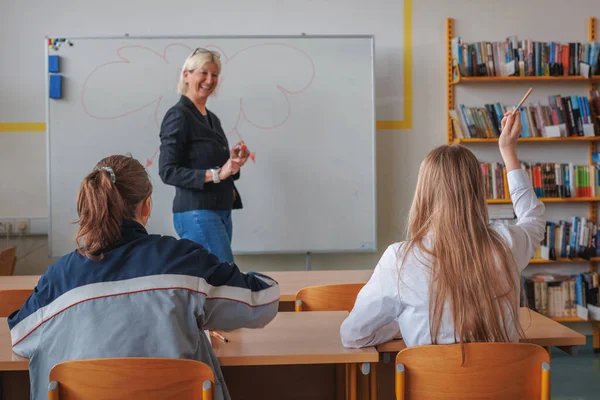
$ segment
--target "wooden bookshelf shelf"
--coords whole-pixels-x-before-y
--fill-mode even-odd
[[[595,142],[600,141],[600,136],[575,136],[571,137],[542,137],[520,138],[517,140],[520,142]],[[452,142],[456,144],[465,143],[498,143],[498,138],[465,138],[463,139],[457,139]]]
[[[589,320],[576,317],[551,317],[549,318],[557,322],[586,322]]]
[[[571,259],[569,258],[560,258],[556,260],[538,259],[532,259],[530,260],[530,264],[544,264],[567,263],[583,263],[596,262],[600,262],[600,257],[594,257],[589,260],[584,259],[580,258]]]
[[[590,79],[582,76],[514,76],[506,77],[502,76],[498,77],[489,77],[484,76],[480,77],[460,77],[457,81],[453,82],[454,84],[465,83],[490,82],[509,82],[511,81],[522,82],[589,82]],[[600,77],[599,76],[591,79],[595,81],[596,78],[600,81]]]
[[[600,202],[600,197],[576,197],[572,198],[539,198],[542,202],[547,203],[562,203],[585,202]],[[487,204],[507,204],[511,203],[511,199],[487,199]]]
[[[461,94],[468,86],[475,90],[477,82],[489,92],[496,83],[505,83],[512,82],[510,87],[515,89],[514,101],[520,99],[524,88],[536,84],[542,87],[557,85],[566,89],[570,86],[579,90],[586,86],[589,94],[592,90],[600,88],[600,75],[590,77],[578,76],[514,76],[510,77],[470,76],[461,76],[453,47],[455,43],[454,18],[447,18],[445,31],[446,41],[446,59],[447,129],[447,144],[474,143],[498,143],[498,138],[455,138],[455,124],[459,123],[452,118],[451,112],[457,112],[457,94]],[[600,136],[592,137],[571,137],[549,138],[544,137],[526,138],[519,138],[519,142],[530,142],[539,143],[544,142],[573,143],[573,146],[588,147],[588,156],[585,161],[577,160],[579,164],[593,164],[593,154],[599,150]],[[600,202],[600,196],[596,197],[550,198],[539,198],[543,203],[585,203],[589,209],[589,213],[587,217],[589,221],[598,221],[597,202]],[[590,272],[596,272],[600,257],[594,257],[589,260],[579,258],[573,259],[564,258],[556,260],[531,259],[530,264],[542,265],[547,264],[548,270],[563,263],[569,264],[588,264]],[[595,339],[600,338],[600,322],[592,318],[584,319],[574,316],[548,317],[559,323],[591,322]],[[589,17],[588,22],[588,33],[587,41],[595,43],[598,39],[598,26],[596,17]],[[508,199],[488,199],[487,204],[510,204],[512,200]],[[594,340],[594,352],[600,352],[600,340]],[[459,84],[463,85],[462,91],[456,90]],[[540,144],[540,151],[544,151],[545,146]],[[481,150],[477,146],[473,146],[473,150]],[[596,117],[600,123],[600,116]]]

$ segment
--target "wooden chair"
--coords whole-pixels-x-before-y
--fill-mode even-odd
[[[524,343],[465,343],[465,364],[461,366],[461,348],[459,344],[445,345],[428,345],[406,348],[399,352],[396,358],[396,400],[431,400],[486,399],[490,400],[519,399],[550,400],[550,360],[548,352],[541,346]]]
[[[312,311],[346,311],[350,312],[354,306],[355,301],[358,294],[364,285],[364,283],[358,284],[336,284],[306,287],[298,291],[295,298],[295,312]],[[339,400],[346,398],[354,399],[356,395],[357,365],[336,365],[336,376],[337,398]],[[371,385],[370,386],[372,394],[376,390],[375,366],[370,366]],[[363,392],[369,390],[369,383],[362,380],[359,384],[363,390],[361,398],[367,398],[369,395]],[[371,399],[375,400],[376,396],[371,394]],[[364,377],[364,374],[358,376]]]
[[[15,311],[21,308],[25,302],[32,293],[32,289],[7,289],[5,290],[0,290],[0,317],[7,317]]]
[[[9,276],[13,275],[15,268],[17,259],[16,256],[16,246],[12,246],[0,251],[0,276]]]
[[[116,400],[135,399],[156,400],[178,399],[187,400],[195,399],[202,400],[212,400],[214,396],[214,373],[208,365],[198,361],[183,359],[157,358],[109,358],[105,359],[76,360],[59,363],[53,367],[50,373],[50,383],[48,391],[48,400],[76,400],[109,399]]]
[[[351,311],[354,305],[357,296],[364,285],[364,283],[358,284],[338,284],[315,286],[304,288],[298,291],[296,295],[295,307],[296,311]]]

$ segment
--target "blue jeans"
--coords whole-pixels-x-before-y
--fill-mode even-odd
[[[232,224],[231,211],[211,210],[194,210],[180,213],[175,213],[173,217],[175,230],[181,239],[189,239],[201,245],[218,258],[222,262],[234,262],[231,246],[232,238]]]

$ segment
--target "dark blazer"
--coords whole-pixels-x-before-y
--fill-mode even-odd
[[[180,101],[168,110],[161,124],[160,137],[159,175],[164,183],[176,187],[176,192],[173,204],[173,212],[176,213],[200,209],[227,210],[243,208],[241,198],[233,182],[240,177],[238,173],[218,183],[204,182],[206,170],[222,167],[230,157],[229,144],[218,117],[207,109],[212,128],[207,120],[199,111],[190,99],[185,96],[181,96]]]

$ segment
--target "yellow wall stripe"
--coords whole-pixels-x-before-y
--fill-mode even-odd
[[[380,120],[376,122],[376,130],[391,130],[412,129],[412,119],[413,115],[412,110],[412,28],[412,0],[404,0],[404,44],[403,48],[404,52],[404,78],[403,86],[404,92],[404,108],[403,112],[404,120]]]
[[[389,130],[412,129],[412,33],[412,0],[404,0],[404,44],[403,48],[404,52],[404,82],[403,86],[404,92],[404,120],[382,120],[376,121],[376,130]],[[22,123],[15,122],[13,123],[4,123],[0,122],[0,132],[46,132],[46,125],[44,122]]]
[[[28,123],[16,122],[0,122],[0,132],[46,132],[46,123],[42,122],[32,122]]]
[[[413,63],[412,56],[412,0],[404,0],[404,121],[397,121],[396,127],[388,129],[412,129],[412,119],[413,115],[412,104],[412,67]]]

